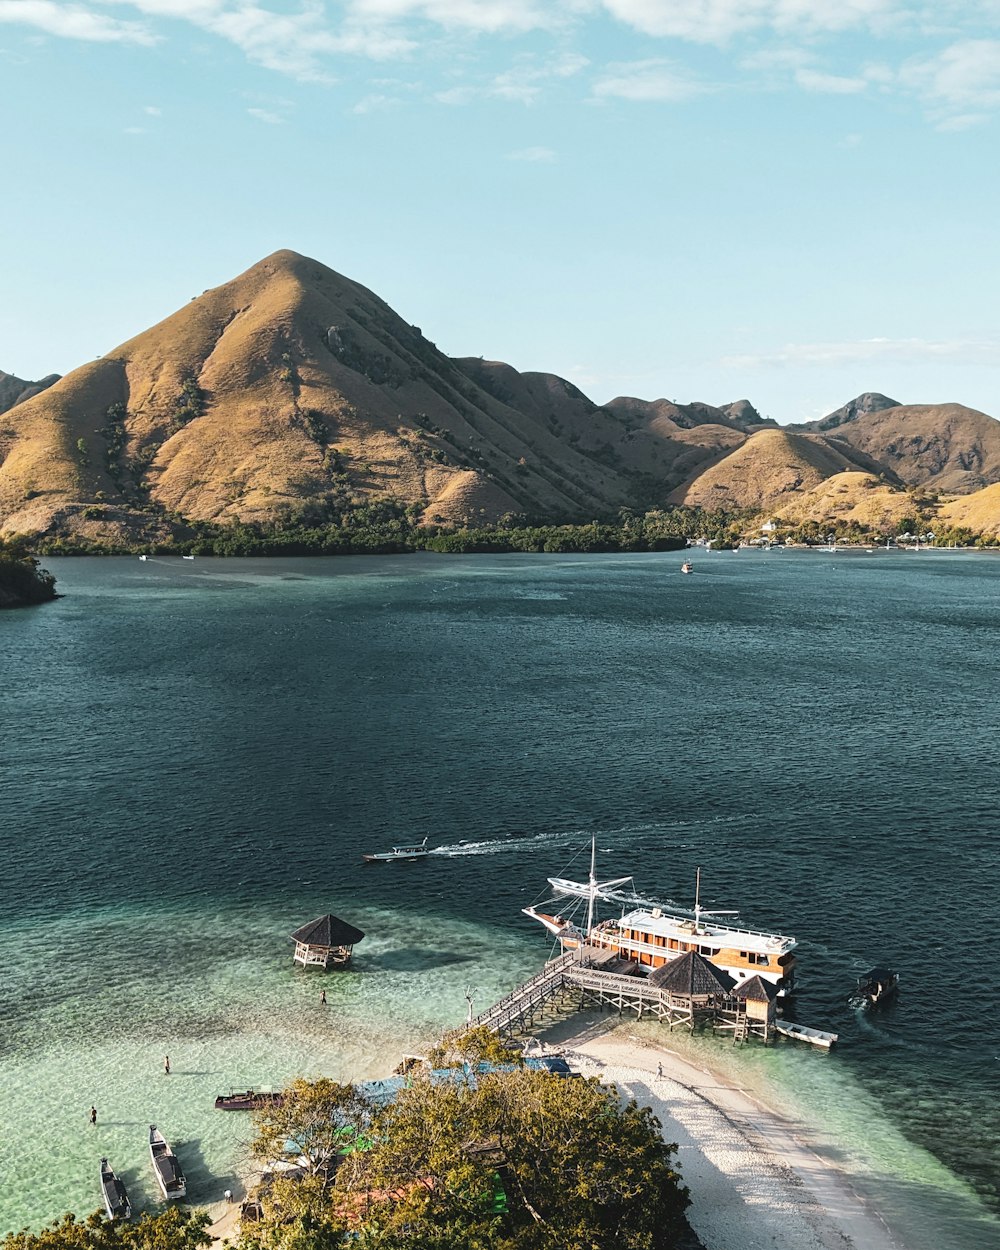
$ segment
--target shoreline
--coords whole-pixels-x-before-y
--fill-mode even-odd
[[[566,1020],[537,1035],[539,1041],[564,1055],[574,1070],[616,1085],[625,1096],[651,1108],[663,1126],[664,1139],[678,1144],[677,1156],[683,1183],[690,1189],[689,1226],[707,1250],[906,1250],[902,1239],[854,1188],[847,1172],[822,1152],[808,1127],[767,1106],[757,1095],[716,1071],[693,1062],[673,1050],[630,1034],[626,1026],[591,1020]]]

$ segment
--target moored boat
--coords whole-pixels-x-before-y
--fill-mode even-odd
[[[150,1125],[149,1144],[151,1160],[159,1188],[164,1198],[170,1200],[183,1198],[186,1194],[186,1182],[179,1160],[156,1125]]]
[[[102,1157],[100,1165],[100,1183],[105,1209],[108,1219],[119,1219],[126,1220],[131,1217],[131,1205],[123,1182],[118,1178],[109,1164],[107,1158]]]
[[[421,843],[404,843],[393,847],[387,852],[362,854],[362,859],[366,862],[390,862],[398,860],[410,860],[423,858],[429,855],[430,851],[427,845],[428,840],[426,836]]]
[[[681,567],[681,572],[684,574],[692,574],[694,571],[693,564],[689,561],[685,561]]]
[[[700,906],[700,868],[696,875],[695,905],[692,913],[672,910],[621,892],[618,888],[633,880],[628,877],[598,883],[594,870],[594,849],[592,845],[590,877],[586,884],[561,878],[548,878],[556,897],[573,897],[588,900],[586,919],[581,928],[560,915],[549,914],[532,907],[522,910],[558,938],[564,951],[585,945],[610,951],[651,971],[693,950],[741,983],[757,976],[774,984],[778,997],[788,997],[795,989],[795,937],[719,922],[717,917],[739,914],[731,911],[707,911]],[[595,906],[598,899],[623,904],[621,917],[595,921]],[[639,904],[626,912],[629,904]]]
[[[244,1092],[231,1092],[230,1094],[217,1096],[214,1104],[216,1110],[239,1111],[252,1110],[271,1105],[277,1106],[281,1104],[283,1100],[282,1092],[259,1092],[251,1089]]]

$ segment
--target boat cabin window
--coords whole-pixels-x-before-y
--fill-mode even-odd
[[[698,948],[701,954],[708,957],[713,957],[719,954],[720,948],[703,945]]]

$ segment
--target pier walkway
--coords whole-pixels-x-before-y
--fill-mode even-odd
[[[610,950],[586,945],[547,962],[541,971],[470,1021],[468,1028],[486,1027],[506,1041],[531,1031],[537,1018],[550,1009],[573,1012],[589,1004],[663,1022],[671,1029],[681,1026],[693,1029],[700,1024],[709,1024],[715,1030],[731,1033],[734,1042],[744,1042],[754,1035],[769,1043],[776,1032],[793,1039],[828,1048],[837,1040],[837,1035],[795,1024],[774,1021],[773,1007],[763,1009],[764,1015],[756,1015],[739,996],[708,994],[682,994],[650,983],[646,976],[610,971],[606,965],[623,965]]]

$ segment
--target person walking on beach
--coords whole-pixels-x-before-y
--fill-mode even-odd
[[[165,1055],[163,1061],[164,1073],[168,1075],[170,1074],[171,1070],[169,1055]]]
[[[321,990],[320,1001],[321,1005],[326,1005],[327,1001],[325,989]]]
[[[93,1104],[90,1109],[90,1121],[92,1125],[96,1125],[97,1121],[97,1109]]]
[[[662,1062],[658,1062],[657,1067],[657,1074],[658,1078],[663,1078],[663,1067]]]

